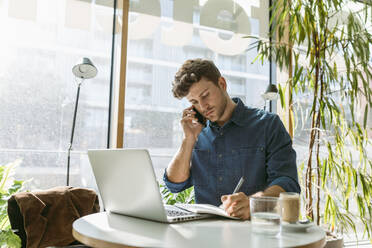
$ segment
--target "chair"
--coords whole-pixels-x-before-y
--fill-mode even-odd
[[[32,248],[41,247],[59,246],[66,247],[87,247],[85,246],[72,246],[80,244],[72,237],[72,223],[77,219],[83,216],[94,213],[99,212],[99,204],[97,195],[93,190],[81,188],[67,187],[57,187],[48,190],[36,192],[23,192],[13,195],[8,201],[8,214],[10,222],[12,228],[22,241],[22,247]]]

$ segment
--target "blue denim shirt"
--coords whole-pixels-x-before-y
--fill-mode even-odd
[[[240,190],[248,196],[273,185],[278,185],[288,192],[301,192],[298,182],[296,162],[296,154],[293,148],[291,139],[279,117],[275,114],[245,106],[239,98],[232,98],[237,104],[230,120],[220,127],[215,123],[208,121],[206,126],[199,135],[192,154],[190,176],[185,182],[175,183],[169,181],[165,171],[164,176],[164,181],[170,192],[179,192],[194,185],[196,203],[208,203],[217,206],[221,204],[220,196],[232,193],[242,175],[246,179]]]

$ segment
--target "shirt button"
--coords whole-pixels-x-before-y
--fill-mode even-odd
[[[221,158],[222,156],[222,154],[219,154],[218,157]]]
[[[219,180],[220,181],[224,180],[223,179],[220,175]]]

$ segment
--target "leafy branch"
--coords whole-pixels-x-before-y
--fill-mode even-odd
[[[365,21],[367,17],[367,5],[357,13],[341,11],[349,0],[327,0],[323,1],[311,0],[304,2],[300,0],[278,0],[273,2],[270,24],[274,27],[269,35],[273,41],[256,37],[252,45],[257,49],[258,54],[254,61],[263,61],[273,58],[279,69],[288,69],[288,80],[279,85],[280,102],[282,106],[295,116],[289,125],[297,127],[295,137],[307,136],[307,156],[301,164],[300,181],[305,192],[306,215],[318,223],[329,224],[332,231],[338,226],[344,229],[351,228],[356,233],[356,221],[363,223],[365,232],[372,241],[372,159],[368,153],[371,149],[371,143],[369,138],[372,133],[368,121],[368,115],[372,107],[372,92],[370,84],[372,77],[370,44],[372,44],[372,35],[367,29]],[[303,126],[292,125],[295,120],[301,121]],[[352,199],[355,203],[355,209],[350,209]],[[289,99],[286,99],[286,92],[289,92]],[[355,113],[363,113],[362,117]],[[340,23],[345,26],[339,27]]]
[[[171,193],[168,189],[164,184],[159,184],[160,191],[163,199],[164,204],[173,205],[176,203],[181,203],[194,204],[195,202],[194,191],[194,187],[191,187],[185,190],[178,193]]]
[[[13,176],[15,168],[21,163],[21,159],[19,159],[11,163],[4,165],[0,165],[0,247],[5,247],[16,248],[21,247],[21,241],[19,237],[12,232],[9,221],[7,211],[7,202],[10,197],[21,190],[23,186],[23,181],[14,180]]]

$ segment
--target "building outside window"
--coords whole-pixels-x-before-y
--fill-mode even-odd
[[[29,189],[45,189],[66,184],[67,151],[70,139],[77,84],[72,72],[72,67],[80,57],[89,57],[98,69],[97,77],[82,83],[71,162],[70,185],[75,186],[92,186],[92,176],[86,154],[87,148],[103,148],[107,146],[108,116],[111,58],[113,11],[113,1],[41,0],[1,0],[0,5],[0,29],[1,33],[0,46],[0,102],[1,109],[0,122],[0,164],[6,164],[18,158],[24,159],[14,177],[18,179],[31,180],[25,185]]]

